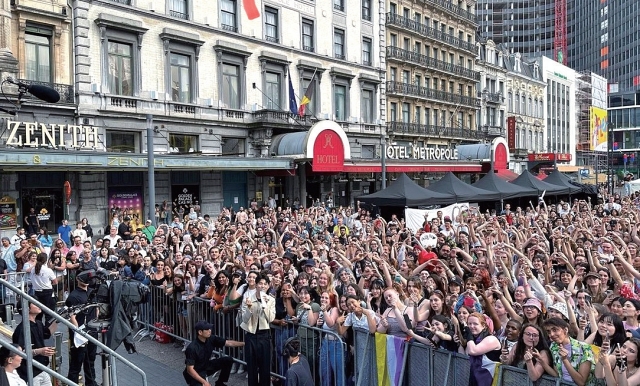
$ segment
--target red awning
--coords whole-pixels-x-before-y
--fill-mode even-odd
[[[454,172],[460,172],[477,173],[481,172],[481,164],[458,164],[449,163],[445,164],[386,164],[386,171],[391,173],[408,172],[439,172],[444,173],[449,171]],[[344,164],[344,172],[351,173],[380,173],[382,168],[380,164]]]
[[[508,181],[511,181],[517,178],[519,175],[508,169],[499,169],[495,171],[496,175]]]

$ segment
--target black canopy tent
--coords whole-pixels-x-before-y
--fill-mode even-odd
[[[403,173],[390,186],[383,190],[371,194],[358,197],[358,200],[372,205],[390,207],[414,207],[426,205],[434,205],[451,203],[452,197],[446,194],[430,191],[417,185],[413,180]]]
[[[452,198],[445,204],[451,204],[459,202],[464,202],[471,201],[475,202],[484,201],[494,201],[500,199],[500,195],[496,192],[491,191],[472,186],[462,181],[451,172],[448,172],[442,179],[430,185],[427,189],[432,192],[448,195]]]
[[[472,185],[477,188],[484,189],[499,194],[501,200],[509,199],[528,196],[535,196],[538,194],[536,189],[524,187],[512,184],[497,176],[494,171],[489,171],[486,175]]]
[[[570,194],[570,189],[567,187],[560,186],[548,183],[539,179],[527,170],[524,170],[521,175],[510,183],[522,187],[533,189],[537,191],[537,195],[541,195],[542,193],[546,191],[546,194],[553,195],[566,195]]]
[[[576,194],[582,192],[583,190],[582,188],[577,186],[572,183],[571,179],[564,174],[559,171],[560,170],[555,169],[554,171],[549,174],[543,181],[555,185],[562,186],[570,190],[568,194]]]

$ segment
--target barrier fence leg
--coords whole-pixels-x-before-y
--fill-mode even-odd
[[[410,343],[404,342],[405,349],[403,355],[402,369],[406,369],[407,367],[407,363],[408,355],[410,347]],[[402,386],[404,381],[404,377],[405,371],[401,371],[400,377],[398,383],[399,386]],[[445,386],[446,386],[446,381],[444,385]]]

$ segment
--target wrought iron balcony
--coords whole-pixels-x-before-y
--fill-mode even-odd
[[[479,92],[477,93],[478,97],[483,98],[485,102],[493,103],[497,103],[500,104],[504,102],[504,97],[501,93],[485,92]]]
[[[238,32],[237,26],[231,25],[222,24],[221,26],[223,30],[225,30],[233,32]]]
[[[277,37],[271,36],[267,36],[266,35],[265,40],[270,42],[279,43],[279,39]]]
[[[396,133],[420,135],[426,136],[432,138],[446,138],[472,140],[480,141],[485,139],[485,134],[479,131],[464,128],[452,127],[447,127],[432,125],[426,125],[415,123],[392,121],[387,123],[387,131],[389,134]]]
[[[131,5],[131,0],[112,0],[110,1],[114,2],[127,5]]]
[[[450,14],[459,16],[475,25],[477,25],[476,15],[452,3],[451,0],[422,0],[425,4],[430,5],[428,4],[434,5],[442,10],[450,13]]]
[[[408,61],[429,68],[447,73],[448,75],[452,73],[475,81],[480,81],[480,73],[461,66],[449,63],[421,54],[396,47],[388,46],[386,49],[386,54],[387,58],[397,59],[404,62]]]
[[[41,85],[49,87],[55,89],[59,93],[60,99],[59,103],[73,104],[75,101],[74,87],[71,85],[60,84],[56,83],[44,82],[37,81],[24,79],[18,79],[19,82],[31,85]],[[38,99],[26,93],[23,97],[25,99]]]
[[[261,124],[278,125],[286,125],[299,130],[301,125],[304,126],[311,126],[315,118],[309,115],[301,116],[287,111],[268,109],[263,109],[251,113],[251,120],[254,126],[260,126]]]
[[[188,13],[178,12],[180,11],[169,10],[170,16],[182,19],[188,20],[189,18],[189,17]]]
[[[501,136],[505,137],[505,131],[503,127],[494,125],[486,125],[482,126],[480,131],[488,138],[498,137]]]
[[[344,12],[344,4],[342,3],[334,3],[333,7],[334,9],[339,11]]]
[[[460,39],[454,36],[424,25],[424,24],[397,14],[390,12],[386,14],[386,24],[393,25],[415,32],[419,34],[450,45],[456,48],[464,50],[474,54],[477,54],[477,49],[474,43],[468,42]]]
[[[434,100],[447,102],[458,105],[463,105],[469,107],[476,108],[476,98],[461,95],[410,84],[393,81],[386,81],[386,92],[389,94],[397,94],[412,95],[421,98],[432,99]]]

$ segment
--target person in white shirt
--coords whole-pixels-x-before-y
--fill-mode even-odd
[[[247,275],[248,288],[244,293],[241,308],[242,320],[241,327],[245,332],[245,358],[247,363],[248,385],[269,386],[270,382],[271,347],[270,342],[270,324],[275,318],[275,299],[267,294],[269,286],[269,278],[265,275],[258,276],[258,272],[252,271]]]
[[[41,252],[37,257],[37,261],[35,267],[30,272],[30,276],[33,289],[35,292],[35,298],[51,310],[55,310],[56,300],[53,296],[53,286],[57,284],[57,279],[52,269],[48,267],[48,256]],[[45,325],[49,325],[46,322]]]
[[[110,244],[114,249],[117,244],[117,241],[122,238],[117,234],[118,228],[114,226],[111,226],[109,235],[105,236],[104,239],[106,240],[110,240]]]
[[[379,323],[380,319],[373,310],[363,308],[364,303],[359,300],[357,296],[353,295],[347,295],[347,306],[350,312],[347,316],[338,318],[339,328],[340,334],[343,335],[347,332],[348,327],[365,331],[368,331],[372,334],[376,332],[378,323]]]
[[[19,245],[21,240],[25,240],[27,238],[25,234],[25,229],[21,227],[17,228],[16,233],[15,235],[11,237],[11,244],[17,246]]]
[[[7,348],[3,346],[0,350],[0,364],[4,369],[9,386],[27,386],[27,383],[21,379],[16,369],[22,364],[23,358],[16,353],[11,351]],[[19,345],[13,343],[10,345],[21,351],[23,351]]]
[[[81,242],[83,243],[88,240],[91,241],[87,234],[87,233],[82,227],[82,222],[77,222],[76,227],[76,229],[72,231],[73,238],[74,237],[78,236],[81,238]]]

